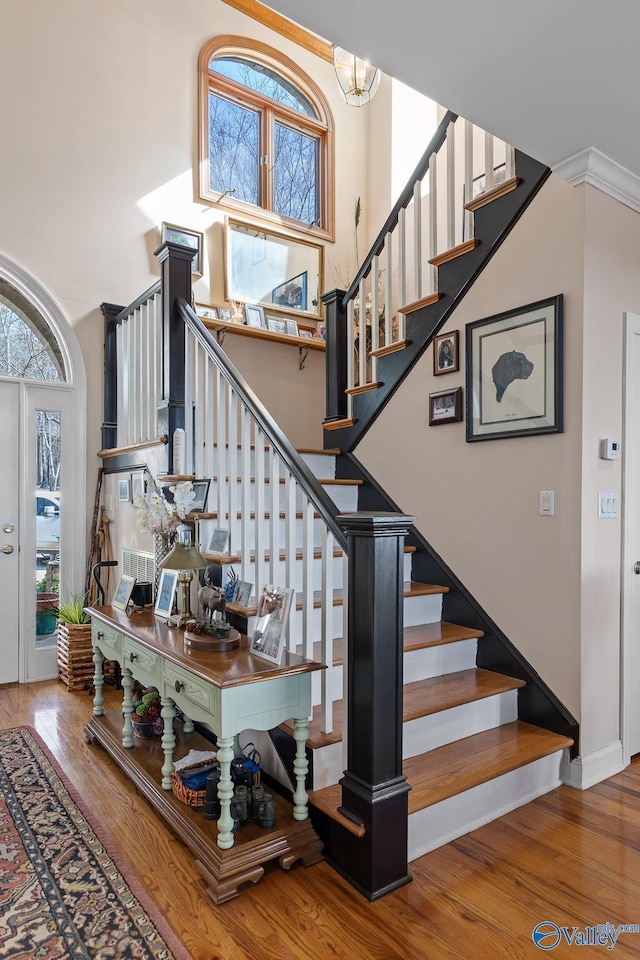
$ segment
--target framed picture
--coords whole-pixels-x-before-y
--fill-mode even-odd
[[[261,306],[248,303],[244,305],[245,322],[248,327],[259,328],[265,328],[265,320],[264,311]]]
[[[290,309],[307,310],[307,270],[302,273],[284,282],[272,290],[272,303]]]
[[[287,334],[287,328],[285,320],[273,317],[269,317],[267,323],[267,328],[269,331],[281,334]]]
[[[136,578],[127,574],[123,574],[118,585],[111,604],[115,608],[123,610],[127,608],[133,588],[136,582]]]
[[[130,501],[130,484],[128,479],[118,480],[118,485],[119,501]]]
[[[220,320],[224,320],[229,322],[233,322],[233,317],[232,310],[227,307],[219,307],[218,310],[218,315]]]
[[[247,607],[250,601],[253,584],[243,581],[237,581],[235,587],[233,598],[233,602],[245,607]]]
[[[196,305],[196,312],[198,316],[207,319],[218,319],[218,312],[217,308],[213,307],[207,307],[199,305]]]
[[[436,376],[447,373],[458,371],[459,367],[459,351],[458,347],[459,339],[459,331],[446,332],[435,337],[433,343],[433,374]]]
[[[429,394],[429,425],[431,426],[445,423],[458,422],[462,420],[462,388],[458,387],[449,390],[445,390]]]
[[[201,513],[205,512],[210,481],[208,478],[203,480],[193,480],[193,489],[195,493],[195,499],[192,504],[189,511],[191,513]]]
[[[286,333],[291,336],[298,337],[298,328],[297,321],[290,319],[285,320],[286,328]]]
[[[471,441],[559,432],[563,431],[563,295],[553,297],[468,324],[466,328],[466,399],[467,411],[466,440]]]
[[[144,495],[145,491],[145,471],[138,471],[131,474],[130,480],[131,482],[131,495],[133,501],[137,495]]]
[[[203,233],[163,222],[162,227],[162,242],[170,242],[182,245],[197,251],[195,256],[192,261],[192,276],[201,277],[203,272]]]
[[[228,552],[228,548],[230,535],[230,530],[218,529],[213,530],[209,540],[206,553],[224,554]]]
[[[165,569],[160,570],[160,577],[154,610],[155,615],[167,619],[171,616],[173,608],[178,580],[178,571]]]
[[[258,608],[256,625],[250,645],[250,652],[261,658],[279,664],[282,658],[285,636],[285,629],[293,595],[293,589],[279,587],[272,585],[266,585],[263,589]]]
[[[298,337],[305,339],[314,339],[314,330],[311,328],[299,325],[298,326]]]

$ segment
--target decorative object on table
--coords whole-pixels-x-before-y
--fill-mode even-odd
[[[231,566],[227,572],[227,582],[224,588],[225,596],[226,603],[233,601],[236,591],[238,580],[237,574]]]
[[[134,734],[141,738],[148,738],[161,736],[163,732],[163,721],[161,715],[161,703],[159,691],[154,688],[147,688],[147,691],[139,702],[135,704],[131,718]]]
[[[196,545],[190,539],[190,532],[186,526],[183,529],[184,536],[177,540],[172,550],[163,560],[161,564],[163,574],[169,571],[174,571],[177,576],[177,581],[180,587],[179,612],[177,616],[169,615],[168,620],[169,626],[180,627],[184,626],[194,618],[190,608],[190,588],[194,570],[204,569],[208,564],[199,552]]]
[[[155,584],[157,596],[160,576],[160,564],[173,547],[176,530],[190,510],[195,498],[193,482],[189,480],[181,481],[163,488],[157,479],[149,474],[145,492],[136,494],[133,501],[137,521],[142,530],[154,534]]]
[[[433,372],[434,376],[458,371],[459,367],[459,333],[457,330],[438,335],[434,338],[433,345]]]
[[[216,554],[220,555],[228,553],[228,549],[230,534],[231,531],[217,528],[212,531],[206,551],[207,554]]]
[[[218,309],[219,319],[222,320],[232,322],[233,320],[233,316],[231,308],[227,307],[221,307]]]
[[[264,309],[260,305],[245,303],[244,308],[245,323],[249,327],[263,329],[265,328],[265,320]]]
[[[249,800],[248,789],[245,784],[237,784],[234,790],[233,799],[235,801],[238,812],[238,817],[241,823],[247,822],[249,818]]]
[[[80,796],[38,735],[30,728],[22,727],[0,732],[1,804],[4,808],[3,835],[6,851],[2,861],[5,879],[2,910],[3,957],[84,957],[134,956],[139,960],[188,960],[189,956],[132,872],[127,876],[128,869],[103,828],[103,816],[93,815],[85,799]]]
[[[248,607],[250,601],[253,584],[245,581],[240,581],[238,580],[235,586],[235,589],[232,601],[237,604],[244,607]]]
[[[161,569],[160,576],[154,610],[155,615],[165,619],[169,618],[173,612],[173,608],[178,581],[178,570]]]
[[[484,440],[563,432],[563,294],[468,324],[466,330],[467,441]]]
[[[220,652],[235,649],[240,645],[240,635],[226,619],[226,593],[224,588],[213,584],[207,576],[205,583],[198,591],[198,600],[203,612],[197,617],[190,620],[185,631],[185,645],[194,649]]]
[[[130,600],[132,591],[136,581],[136,577],[126,574],[122,574],[120,581],[112,600],[111,605],[117,609],[126,610]]]
[[[250,652],[263,659],[279,664],[284,650],[285,630],[293,595],[293,589],[280,587],[269,584],[264,587],[259,604],[255,629],[250,645]]]
[[[460,422],[462,419],[462,388],[458,387],[449,390],[445,390],[429,394],[429,425],[431,426],[445,423]]]
[[[199,278],[203,275],[203,253],[204,237],[202,232],[189,229],[163,222],[162,227],[162,242],[171,242],[185,246],[196,251],[196,255],[192,261],[192,277]]]

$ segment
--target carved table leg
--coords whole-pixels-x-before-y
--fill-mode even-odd
[[[125,667],[122,674],[123,702],[122,709],[124,720],[122,746],[126,748],[130,748],[134,746],[133,731],[131,717],[133,710],[132,692],[133,678],[131,671]]]
[[[220,779],[218,785],[218,796],[220,803],[221,811],[218,823],[218,830],[217,845],[222,849],[229,849],[234,845],[233,828],[233,820],[230,813],[230,802],[233,795],[233,786],[231,780],[230,769],[233,756],[233,738],[218,738],[217,745],[217,758],[220,764]]]
[[[294,802],[293,813],[294,819],[300,821],[307,819],[308,815],[308,797],[305,786],[308,769],[308,761],[306,755],[306,743],[308,736],[308,719],[294,719],[294,731],[293,736],[296,743],[296,756],[293,763],[296,780],[296,787],[293,797]]]
[[[183,730],[185,734],[192,733],[194,730],[194,721],[188,717],[183,712]]]
[[[94,685],[95,691],[93,703],[93,716],[102,716],[104,713],[103,687],[104,679],[103,667],[104,657],[99,648],[95,648],[93,658],[95,667],[94,672]]]
[[[162,788],[165,790],[172,790],[171,776],[174,770],[173,755],[176,741],[173,726],[173,721],[176,713],[174,701],[169,698],[161,698],[161,702],[162,706],[161,713],[164,723],[162,739],[162,745],[165,757],[165,761],[162,767]]]

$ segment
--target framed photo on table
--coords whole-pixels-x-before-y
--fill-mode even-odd
[[[250,653],[276,664],[280,664],[284,648],[285,630],[293,595],[293,589],[280,587],[272,585],[266,585],[263,589],[258,608],[256,625],[250,645]]]
[[[135,584],[136,580],[134,576],[123,574],[121,578],[113,598],[111,605],[117,609],[126,610],[130,599],[131,593]]]
[[[468,324],[466,328],[466,368],[467,442],[559,432],[563,431],[563,298],[562,294]]]
[[[160,576],[154,611],[155,615],[162,618],[167,619],[171,616],[175,599],[178,580],[178,571],[165,569],[160,570]]]

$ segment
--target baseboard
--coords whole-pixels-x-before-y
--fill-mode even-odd
[[[623,759],[622,745],[619,740],[589,754],[577,757],[569,762],[568,760],[563,761],[562,779],[565,784],[576,789],[584,790],[620,772],[626,765]]]

